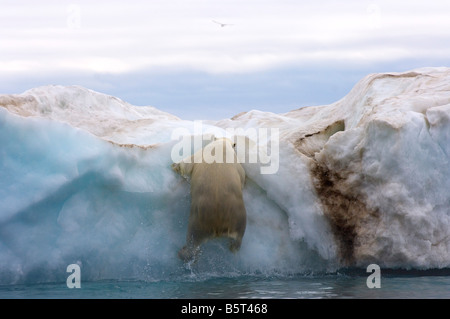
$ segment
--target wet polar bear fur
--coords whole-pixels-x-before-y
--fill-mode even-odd
[[[230,237],[230,244],[229,249],[233,252],[239,251],[246,226],[246,211],[243,198],[243,189],[245,181],[245,172],[242,166],[238,163],[233,142],[227,138],[215,138],[212,142],[192,156],[178,163],[173,164],[172,168],[181,175],[190,179],[191,205],[185,246],[178,252],[178,256],[185,262],[195,261],[200,250],[201,244],[210,239],[220,237]]]

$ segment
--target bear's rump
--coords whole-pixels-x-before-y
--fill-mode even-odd
[[[237,198],[231,201],[229,197],[228,200],[221,203],[212,203],[208,200],[198,203],[191,203],[190,223],[193,231],[214,237],[221,237],[223,236],[235,238],[245,230],[246,218],[246,213],[244,204],[242,198]]]

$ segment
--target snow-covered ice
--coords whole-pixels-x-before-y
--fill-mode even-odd
[[[248,222],[241,249],[237,254],[231,254],[222,240],[208,241],[194,270],[210,276],[245,273],[282,274],[331,271],[347,266],[364,267],[375,262],[382,267],[427,269],[450,267],[450,69],[446,68],[424,68],[402,73],[371,74],[362,79],[347,96],[330,105],[305,107],[282,114],[256,111],[241,113],[230,119],[203,122],[201,133],[223,134],[231,128],[244,130],[275,129],[279,132],[279,147],[261,138],[257,143],[277,153],[277,171],[262,175],[263,163],[243,163],[248,179],[244,191]],[[84,277],[92,280],[110,278],[137,278],[145,280],[161,280],[185,275],[186,268],[177,257],[177,251],[184,243],[190,204],[189,183],[171,170],[173,146],[179,141],[172,139],[174,130],[181,129],[193,135],[198,134],[198,122],[186,121],[152,107],[137,107],[113,97],[76,86],[47,86],[33,89],[17,95],[0,94],[0,284],[22,282],[51,281],[65,278],[67,264],[79,263]]]

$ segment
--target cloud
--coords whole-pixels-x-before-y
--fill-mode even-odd
[[[293,66],[345,63],[373,63],[412,57],[416,55],[441,58],[450,52],[448,47],[442,48],[443,43],[449,43],[450,33],[449,4],[445,1],[395,1],[348,1],[344,3],[335,1],[324,1],[306,4],[296,1],[172,1],[138,1],[127,4],[116,1],[89,1],[67,2],[46,0],[38,3],[30,1],[12,1],[2,5],[0,16],[0,71],[7,74],[21,74],[32,71],[39,72],[60,72],[79,70],[96,72],[125,73],[144,69],[167,70],[195,70],[214,74],[255,72]],[[211,20],[234,24],[223,28]]]

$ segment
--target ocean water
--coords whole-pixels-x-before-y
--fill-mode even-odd
[[[450,299],[450,275],[427,271],[419,274],[391,273],[381,276],[380,288],[369,288],[366,283],[367,277],[360,274],[344,274],[340,273],[317,275],[273,276],[250,276],[220,277],[204,279],[196,276],[190,276],[182,280],[169,280],[150,282],[135,280],[106,280],[86,282],[81,282],[81,288],[68,288],[65,282],[35,284],[5,285],[0,286],[0,299],[238,299],[242,300],[267,299],[381,299]]]

